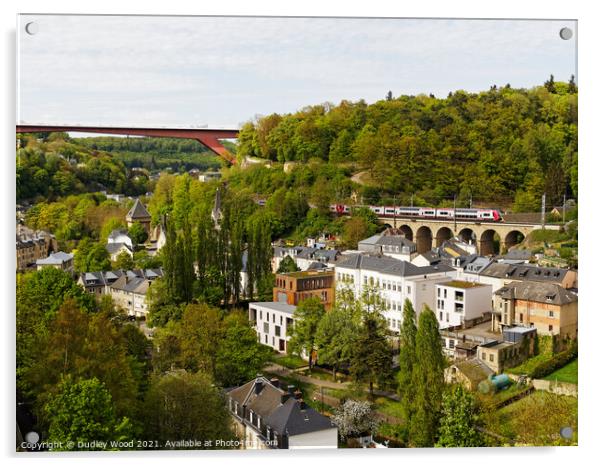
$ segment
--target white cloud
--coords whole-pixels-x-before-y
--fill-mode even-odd
[[[37,35],[19,34],[20,119],[30,122],[70,122],[84,124],[165,124],[164,118],[175,124],[230,124],[243,121],[258,113],[293,111],[308,104],[345,99],[374,101],[391,89],[395,94],[434,93],[441,96],[454,89],[481,90],[494,83],[528,87],[544,81],[550,73],[563,80],[575,72],[575,41],[561,41],[557,32],[567,22],[549,21],[501,21],[298,18],[59,16],[22,16],[19,29],[32,19],[40,24]]]

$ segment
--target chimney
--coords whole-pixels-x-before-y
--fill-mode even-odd
[[[254,392],[255,394],[259,394],[259,393],[263,387],[263,384],[261,380],[257,379],[255,381],[254,388]]]
[[[280,383],[278,378],[275,377],[271,379],[270,382],[274,387],[278,388],[280,387]]]
[[[287,390],[288,388],[288,392],[291,396],[294,395],[295,387],[294,385],[288,385]]]

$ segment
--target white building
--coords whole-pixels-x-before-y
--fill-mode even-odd
[[[249,320],[257,334],[259,342],[272,348],[281,353],[287,353],[287,344],[290,339],[290,333],[289,329],[294,323],[293,316],[296,306],[285,303],[277,302],[258,302],[249,304]]]
[[[74,255],[60,251],[55,253],[52,253],[47,257],[43,259],[38,259],[36,263],[37,271],[47,267],[52,267],[57,269],[72,272],[74,265]]]
[[[342,256],[335,266],[336,291],[346,288],[350,288],[359,300],[365,287],[375,287],[384,301],[387,309],[384,314],[390,330],[398,332],[402,321],[402,312],[405,299],[409,299],[418,315],[425,305],[434,310],[435,304],[435,284],[448,281],[455,277],[456,272],[453,268],[443,264],[433,266],[419,267],[407,262],[388,257],[359,254],[351,254]]]
[[[492,287],[489,285],[457,280],[453,280],[447,282],[436,284],[436,307],[434,310],[438,320],[440,328],[446,328],[460,326],[466,321],[477,319],[487,312],[491,312],[492,308]]]

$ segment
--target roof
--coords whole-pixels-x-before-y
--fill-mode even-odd
[[[279,302],[253,302],[248,304],[251,306],[258,306],[267,309],[275,311],[282,312],[289,314],[293,314],[296,308],[296,306],[285,303]]]
[[[459,280],[452,280],[448,282],[439,283],[438,285],[440,286],[444,286],[456,288],[463,288],[461,289],[480,287],[485,286],[487,285],[475,282],[471,282]]]
[[[37,265],[60,265],[64,263],[73,259],[73,254],[66,253],[61,251],[54,253],[50,254],[47,258],[43,259],[38,259],[36,262]]]
[[[138,198],[137,198],[134,204],[127,214],[126,218],[134,220],[139,219],[150,219],[150,214],[146,208]]]
[[[109,285],[114,282],[119,278],[127,274],[128,279],[135,278],[145,278],[150,281],[163,276],[163,271],[161,267],[157,269],[136,269],[127,271],[121,270],[108,271],[86,272],[80,275],[84,286],[101,285]]]
[[[133,278],[128,277],[127,275],[123,275],[112,284],[111,283],[111,288],[121,290],[128,292],[139,294],[146,294],[149,286],[149,282],[147,279],[139,277]]]
[[[305,404],[291,396],[287,391],[275,386],[266,378],[259,376],[240,387],[234,388],[228,392],[228,396],[233,400],[246,407],[259,415],[265,423],[278,433],[292,436],[334,428],[333,424],[328,417],[324,416]],[[259,390],[257,394],[255,387],[259,383]]]
[[[377,271],[386,274],[400,276],[404,277],[409,276],[425,275],[437,273],[454,271],[454,269],[444,264],[424,266],[423,267],[417,266],[409,262],[396,259],[386,256],[375,256],[360,254],[352,254],[343,256],[336,264],[336,268],[345,268]]]
[[[334,271],[328,268],[325,270],[309,270],[292,272],[277,274],[282,275],[287,277],[298,278],[319,278],[326,277],[334,275]]]
[[[460,361],[453,364],[457,369],[460,372],[465,376],[472,382],[477,383],[487,378],[495,373],[493,370],[476,358],[472,358],[474,359],[469,359]]]
[[[576,294],[555,283],[546,283],[530,281],[523,281],[519,282],[512,282],[496,291],[495,294],[506,299],[516,299],[551,304],[562,305],[578,301],[578,298]]]
[[[119,242],[115,243],[108,243],[104,246],[110,255],[114,254],[118,252],[123,248],[126,248],[129,252],[130,250],[128,244],[122,242]]]
[[[128,236],[129,238],[127,230],[123,229],[116,229],[112,231],[111,232],[108,237],[110,239],[115,239],[121,236]]]
[[[525,280],[547,282],[561,282],[569,271],[568,269],[555,268],[549,267],[543,267],[527,264],[520,265],[494,262],[482,270],[481,275],[497,278],[510,278],[514,280]]]

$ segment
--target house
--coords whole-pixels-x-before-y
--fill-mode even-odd
[[[130,315],[141,317],[145,316],[148,311],[148,306],[146,300],[146,293],[150,285],[154,280],[163,276],[163,270],[160,268],[156,269],[142,269],[89,272],[82,273],[78,278],[78,284],[84,288],[87,292],[93,294],[98,298],[103,295],[107,294],[112,297],[116,305],[124,310]],[[149,286],[144,285],[145,281]]]
[[[530,264],[516,264],[495,262],[491,262],[488,266],[482,269],[478,274],[478,281],[481,283],[487,283],[493,286],[493,290],[495,291],[514,281],[528,281],[557,284],[566,289],[577,288],[577,271],[568,269],[549,267],[541,267]]]
[[[477,349],[477,357],[481,362],[485,364],[497,374],[502,373],[505,369],[517,366],[527,359],[535,354],[535,344],[537,332],[535,328],[519,327],[514,327],[504,330],[502,339],[480,345]]]
[[[25,270],[35,265],[37,260],[46,258],[49,254],[57,249],[57,242],[55,236],[45,231],[35,231],[24,226],[18,223],[16,230],[16,270],[19,271]]]
[[[73,261],[74,255],[60,251],[55,253],[51,253],[47,258],[43,259],[38,259],[36,263],[37,271],[47,267],[52,267],[60,270],[72,272],[73,270]]]
[[[115,244],[122,243],[126,245],[131,249],[133,249],[133,245],[132,240],[129,236],[127,230],[123,229],[116,229],[111,232],[107,238],[107,244]]]
[[[149,254],[149,255],[153,256],[164,247],[167,238],[166,235],[166,228],[163,221],[162,221],[153,228],[150,235],[149,234],[148,242],[146,246],[146,250]]]
[[[479,319],[470,322],[466,322],[461,326],[444,328],[439,331],[442,343],[444,354],[454,360],[467,359],[476,357],[478,346],[500,340],[502,334],[499,332],[494,332],[491,328],[491,313]]]
[[[151,284],[151,280],[131,274],[127,272],[114,281],[109,287],[109,291],[116,307],[121,309],[131,316],[140,317],[145,317],[148,313],[148,304],[146,300],[146,294]]]
[[[288,341],[290,340],[290,329],[294,324],[294,319],[293,317],[296,306],[281,302],[255,302],[249,304],[249,319],[251,326],[256,330],[258,341],[263,344],[268,346],[281,353],[286,353]]]
[[[290,246],[290,247],[274,246],[273,250],[272,265],[272,271],[276,273],[282,260],[287,256],[291,257],[299,269],[303,271],[316,267],[316,264],[322,264],[329,268],[333,267],[340,254],[339,250],[331,249],[324,249],[320,247]]]
[[[201,182],[208,182],[213,180],[217,180],[221,179],[221,173],[219,172],[206,172],[198,175],[198,180]]]
[[[458,383],[463,385],[468,390],[473,391],[477,390],[479,383],[495,374],[495,372],[481,360],[477,358],[467,360],[463,360],[452,363],[449,367],[445,369],[444,376],[446,383]]]
[[[439,327],[442,328],[461,326],[466,322],[481,317],[483,314],[491,312],[492,304],[492,287],[489,285],[459,280],[453,280],[436,284],[436,308],[434,310],[439,322]]]
[[[578,299],[577,294],[564,288],[561,284],[529,281],[522,281],[509,283],[494,293],[494,312],[492,324],[494,330],[498,328],[502,330],[507,327],[513,327],[517,325],[536,328],[538,333],[542,335],[558,335],[562,338],[569,338],[573,339],[577,338],[578,315]]]
[[[358,250],[364,252],[377,255],[380,254],[397,259],[402,260],[411,261],[417,254],[417,248],[416,244],[408,239],[403,235],[393,234],[392,230],[390,229],[382,233],[373,236],[358,242]]]
[[[133,205],[126,215],[127,228],[131,228],[134,223],[140,223],[145,229],[148,235],[150,232],[151,216],[146,208],[142,203],[137,197]]]
[[[275,279],[275,286],[273,289],[273,300],[276,302],[282,302],[297,306],[301,301],[310,297],[318,297],[327,309],[330,309],[334,301],[334,293],[335,289],[334,280],[334,270],[330,269],[322,270],[311,270],[281,274],[276,274]]]
[[[309,449],[338,448],[338,431],[329,418],[319,413],[307,405],[301,397],[301,392],[297,391],[294,386],[281,387],[278,379],[268,379],[258,374],[256,378],[239,387],[227,390],[226,395],[227,405],[232,417],[237,436],[243,440],[242,444],[244,449]]]
[[[432,266],[419,267],[408,262],[385,256],[374,256],[361,253],[343,255],[335,264],[336,290],[350,289],[359,300],[366,288],[372,288],[378,291],[386,307],[384,316],[391,331],[398,332],[401,324],[403,306],[405,299],[409,299],[418,315],[425,305],[434,310],[436,304],[435,293],[435,285],[455,278],[456,272],[453,268],[443,264]]]
[[[121,243],[106,243],[105,247],[110,257],[111,262],[116,262],[120,254],[125,253],[133,257],[133,252],[132,248],[125,243],[119,242]]]

